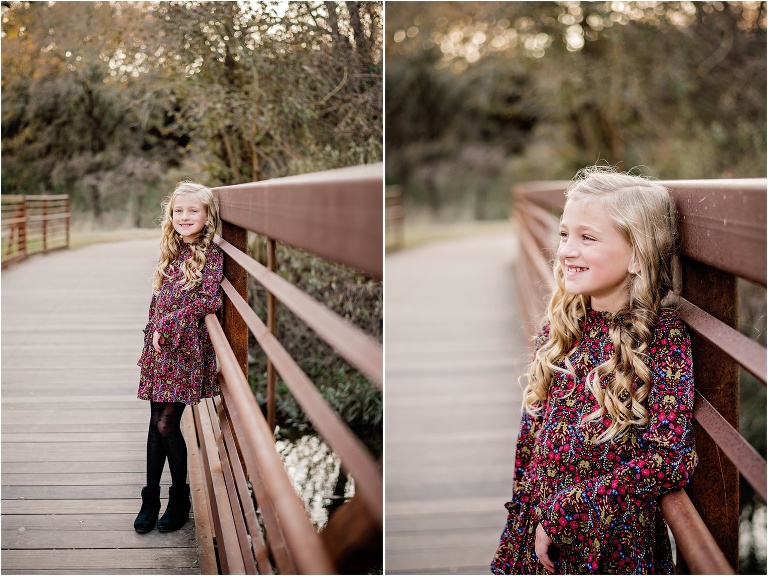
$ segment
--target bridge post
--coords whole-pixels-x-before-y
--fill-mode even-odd
[[[48,222],[47,203],[48,203],[47,198],[44,198],[42,208],[42,228],[43,248],[43,252],[47,253],[48,250],[47,245],[47,226]]]
[[[276,393],[275,368],[269,356],[267,359],[267,419],[270,430],[274,433],[276,422]],[[267,327],[270,333],[276,336],[276,303],[274,295],[268,289],[267,294]],[[276,244],[275,240],[271,238],[267,238],[267,267],[272,272],[276,272]]]
[[[248,372],[248,328],[245,322],[228,297],[224,294],[223,301],[223,330],[241,369],[247,378]],[[225,254],[224,259],[224,275],[240,295],[247,301],[247,272],[229,256]],[[247,252],[247,230],[226,221],[222,221],[222,238],[235,247],[243,252]]]
[[[710,530],[726,558],[737,574],[739,563],[739,471],[699,424],[696,428],[696,446],[699,462],[687,492],[696,509]],[[693,367],[696,390],[738,431],[740,395],[737,364],[724,352],[701,336],[692,332]],[[735,327],[737,310],[736,303],[736,280],[734,276],[690,259],[682,258],[682,296],[729,326]],[[689,574],[687,565],[678,556],[678,571]]]

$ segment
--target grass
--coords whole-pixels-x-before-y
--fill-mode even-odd
[[[490,234],[511,233],[514,229],[511,221],[507,219],[484,221],[471,220],[443,221],[431,217],[427,214],[421,214],[409,212],[404,223],[403,246],[394,246],[394,232],[387,228],[387,252],[394,252],[400,249],[406,249],[413,248],[426,243],[437,241]]]
[[[85,230],[71,230],[69,248],[73,249],[98,243],[113,242],[141,239],[157,239],[159,243],[160,231],[153,229],[134,229],[100,230],[91,229]],[[27,238],[26,246],[27,254],[32,255],[43,252],[43,244],[42,237],[35,235]],[[63,248],[65,240],[62,234],[49,237],[48,244],[49,250]],[[7,253],[7,240],[4,236],[0,245],[0,253],[4,259]],[[13,253],[18,253],[16,241],[13,245]]]

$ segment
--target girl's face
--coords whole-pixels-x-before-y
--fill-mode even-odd
[[[207,217],[207,210],[205,206],[196,196],[189,194],[179,194],[174,198],[172,210],[172,220],[175,231],[182,237],[185,242],[190,243],[198,239],[206,223]]]
[[[592,309],[615,313],[628,304],[630,271],[638,268],[633,259],[633,251],[631,245],[621,234],[603,208],[601,201],[586,201],[582,199],[569,199],[566,204],[560,225],[560,241],[558,251],[559,262],[562,267],[567,293],[590,296]]]

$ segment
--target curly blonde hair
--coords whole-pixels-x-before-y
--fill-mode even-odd
[[[206,223],[199,237],[191,244],[192,256],[183,263],[183,273],[186,281],[184,287],[185,291],[191,289],[202,281],[202,270],[205,264],[207,251],[220,225],[220,220],[218,206],[214,193],[211,189],[199,183],[188,181],[182,181],[162,203],[163,219],[161,225],[162,235],[160,243],[160,257],[153,275],[153,291],[158,291],[167,275],[166,271],[171,262],[178,256],[183,240],[173,227],[173,212],[175,199],[180,195],[191,195],[200,200],[206,211]]]
[[[598,403],[598,409],[586,416],[583,423],[600,420],[607,414],[612,423],[595,441],[601,443],[619,437],[631,426],[646,427],[649,415],[643,404],[650,392],[652,375],[647,361],[649,348],[653,336],[652,327],[661,307],[662,299],[672,287],[672,260],[676,246],[676,223],[674,205],[667,190],[663,185],[639,176],[618,172],[611,167],[594,166],[580,170],[565,192],[567,200],[585,199],[596,200],[610,217],[617,229],[629,243],[639,267],[638,273],[629,276],[629,305],[613,315],[608,332],[615,351],[610,359],[593,369],[587,376],[587,383]],[[530,415],[539,415],[545,403],[551,383],[556,373],[575,374],[569,359],[581,337],[580,322],[586,316],[590,301],[589,295],[574,295],[566,292],[563,272],[559,260],[555,258],[553,269],[555,285],[543,322],[549,322],[549,336],[539,348],[523,377],[529,381],[524,391],[524,407]]]

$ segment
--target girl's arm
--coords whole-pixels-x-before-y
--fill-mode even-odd
[[[523,406],[520,426],[516,443],[514,476],[513,487],[513,495],[518,493],[523,487],[523,483],[525,470],[532,456],[534,443],[538,432],[538,427],[541,421],[541,416],[533,416],[527,413]],[[535,341],[534,355],[548,339],[549,335],[549,323],[538,332]]]
[[[689,482],[697,461],[694,445],[693,417],[694,387],[690,345],[690,340],[681,321],[677,319],[665,330],[661,329],[651,348],[653,382],[648,401],[649,421],[647,430],[641,438],[646,449],[643,454],[614,469],[611,473],[572,485],[537,506],[536,517],[555,544],[576,543],[579,535],[600,534],[603,539],[614,522],[620,522],[628,509],[628,498],[646,498],[651,501],[674,489],[683,487]]]
[[[208,249],[202,273],[203,278],[199,286],[195,288],[190,303],[162,317],[154,328],[173,347],[177,347],[185,330],[190,327],[196,328],[199,322],[205,315],[216,312],[221,305],[220,287],[223,274],[223,254],[218,246],[212,245]]]
[[[153,291],[150,305],[149,310],[149,316],[147,325],[144,330],[146,332],[151,328],[151,324],[155,313],[156,305],[156,295],[154,291]]]

